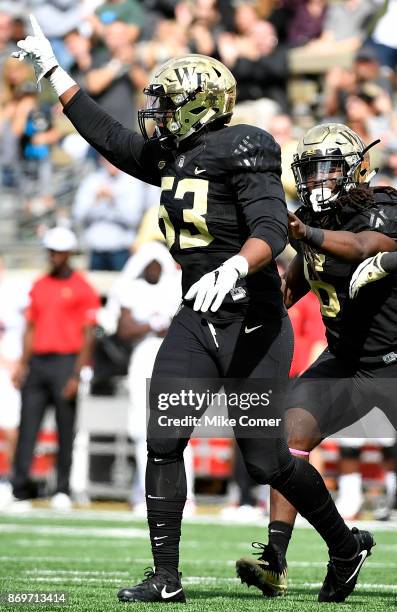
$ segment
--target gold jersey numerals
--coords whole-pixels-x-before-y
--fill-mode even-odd
[[[208,205],[208,193],[209,181],[204,179],[185,178],[178,181],[173,198],[183,200],[186,193],[193,193],[193,208],[187,208],[183,210],[183,221],[187,223],[191,223],[197,228],[198,232],[194,233],[184,228],[180,229],[179,234],[179,243],[181,249],[208,246],[215,238],[209,233],[205,217]],[[164,221],[167,246],[170,248],[174,245],[177,232],[170,219],[165,206],[161,203],[159,211],[159,218]],[[175,177],[163,177],[161,185],[162,192],[168,190],[173,190],[174,187]]]
[[[306,279],[310,285],[311,289],[316,295],[319,301],[321,313],[324,317],[335,318],[340,311],[340,304],[335,287],[329,283],[327,283],[316,278],[314,279],[306,260],[304,258],[304,273]],[[316,272],[322,272],[324,271],[323,267],[325,262],[325,254],[316,253],[314,256],[314,267]]]

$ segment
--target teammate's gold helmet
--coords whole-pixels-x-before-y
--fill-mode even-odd
[[[368,181],[370,160],[368,151],[370,147],[366,147],[360,137],[352,130],[343,124],[335,123],[323,123],[315,126],[306,132],[299,142],[292,166],[299,196],[303,204],[309,206],[316,212],[328,211],[339,197],[360,184]]]
[[[148,86],[144,91],[146,98],[146,104],[144,109],[138,111],[138,119],[141,131],[145,139],[149,138],[146,124],[147,120],[153,120],[155,125],[153,136],[177,145],[182,140],[197,132],[210,122],[220,118],[226,123],[230,121],[236,98],[236,81],[229,69],[219,61],[210,57],[198,54],[191,54],[177,59],[171,59],[155,71]]]

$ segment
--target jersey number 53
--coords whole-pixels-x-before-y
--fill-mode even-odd
[[[204,216],[207,212],[208,200],[208,190],[209,184],[208,180],[191,178],[185,178],[178,181],[176,187],[174,195],[174,199],[183,200],[186,193],[193,193],[193,207],[183,209],[183,221],[186,223],[192,223],[198,231],[194,233],[185,228],[175,228],[164,205],[160,204],[159,215],[159,219],[163,220],[165,228],[165,235],[168,248],[171,248],[175,244],[177,233],[179,234],[179,245],[181,249],[208,246],[215,238],[209,233],[206,221]],[[163,177],[161,185],[162,192],[168,190],[174,190],[175,177]]]

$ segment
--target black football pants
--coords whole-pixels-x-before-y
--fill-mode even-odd
[[[76,354],[61,355],[57,354],[34,355],[31,360],[27,378],[22,389],[22,400],[20,428],[14,464],[14,473],[13,484],[15,497],[19,499],[27,499],[35,496],[35,491],[29,476],[36,441],[46,408],[54,405],[58,434],[59,444],[57,462],[57,479],[56,492],[69,493],[69,479],[71,467],[76,409],[76,400],[66,400],[62,395],[63,388],[73,372]]]
[[[251,319],[248,314],[245,319],[224,324],[210,324],[197,313],[184,306],[174,318],[167,335],[158,353],[153,372],[150,391],[150,416],[148,430],[148,460],[146,472],[146,497],[150,534],[155,568],[171,568],[177,573],[182,514],[186,496],[186,481],[183,454],[192,430],[184,431],[184,435],[159,436],[158,421],[158,381],[175,381],[176,387],[185,380],[215,379],[213,392],[218,392],[224,378],[224,386],[238,384],[238,379],[264,379],[263,387],[267,388],[266,380],[273,379],[279,387],[284,380],[286,390],[293,346],[293,334],[288,316],[277,319]],[[284,438],[266,435],[239,434],[235,428],[236,439],[249,474],[257,484],[270,484],[288,499],[317,530],[334,554],[349,557],[356,545],[354,538],[338,513],[320,475],[310,464],[291,455]],[[262,407],[265,419],[267,407]]]
[[[293,333],[288,315],[278,319],[259,320],[248,317],[244,320],[238,320],[227,323],[211,325],[198,313],[184,306],[175,317],[157,356],[152,375],[152,389],[159,380],[174,379],[179,381],[193,379],[202,379],[219,380],[218,385],[211,390],[216,393],[222,384],[222,379],[272,379],[279,382],[283,380],[287,381],[293,352]],[[289,454],[285,440],[274,437],[260,437],[252,438],[245,437],[237,440],[251,477],[258,483],[268,483],[283,469],[283,465],[288,462]],[[189,437],[184,438],[151,436],[151,421],[149,421],[148,440],[148,459],[162,459],[162,463],[181,459]],[[262,416],[266,417],[266,407]]]

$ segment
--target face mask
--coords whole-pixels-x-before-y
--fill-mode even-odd
[[[321,188],[314,188],[310,195],[310,202],[315,213],[316,212],[320,212],[326,209],[328,203],[336,199],[337,194],[332,195],[332,190],[326,187]]]

